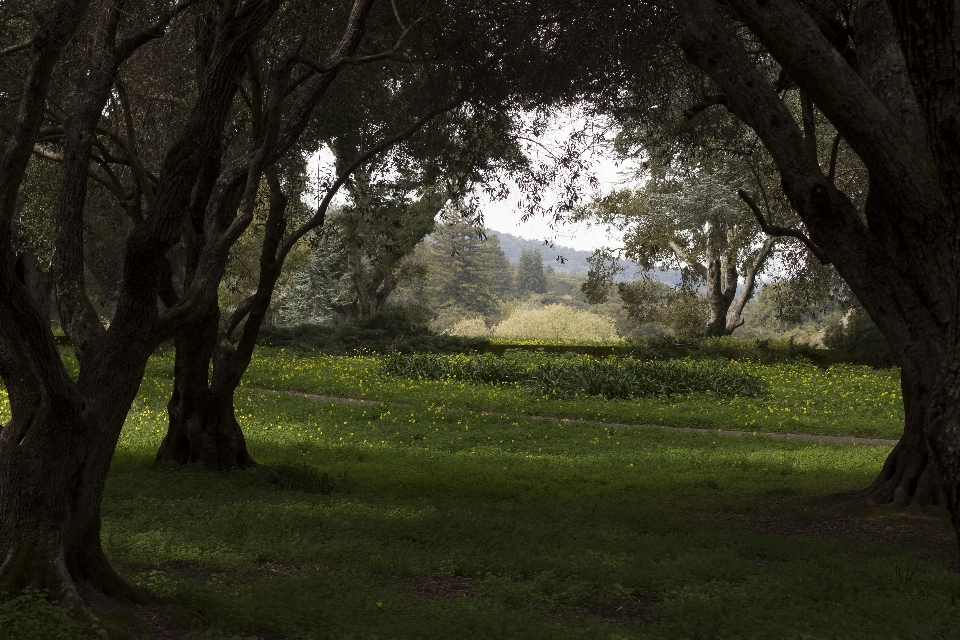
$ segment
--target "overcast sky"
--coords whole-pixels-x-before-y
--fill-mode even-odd
[[[481,195],[480,200],[486,226],[490,229],[538,241],[549,240],[558,245],[591,251],[601,246],[619,246],[621,240],[617,237],[608,237],[605,228],[589,225],[585,223],[565,224],[553,231],[542,217],[521,222],[518,201],[521,194],[515,186],[505,200],[493,201]],[[594,148],[588,156],[581,158],[599,182],[596,192],[587,192],[583,195],[588,198],[595,193],[605,193],[616,187],[632,184],[628,179],[630,171],[635,165],[630,163],[617,164],[610,152],[602,148]],[[549,153],[577,127],[583,127],[585,120],[581,114],[574,112],[558,116],[553,126],[539,139],[528,143],[526,151],[532,158],[541,153]],[[309,170],[314,177],[319,167],[322,174],[332,174],[333,154],[325,147],[310,161]],[[551,200],[552,194],[548,192],[543,195],[546,202]],[[334,204],[343,203],[341,195],[334,200]]]
[[[583,223],[567,223],[552,231],[544,218],[535,218],[524,222],[520,221],[521,213],[518,209],[519,193],[515,188],[507,199],[493,202],[483,198],[482,208],[486,225],[490,229],[519,236],[527,239],[541,241],[548,239],[559,245],[591,251],[601,246],[619,246],[621,240],[616,237],[608,238],[605,228]],[[622,167],[618,167],[610,157],[599,157],[593,164],[592,169],[599,182],[597,193],[605,193],[622,184],[624,179]]]

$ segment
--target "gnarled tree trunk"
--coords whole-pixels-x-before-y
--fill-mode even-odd
[[[287,201],[275,172],[267,171],[270,193],[270,203],[260,261],[260,277],[257,291],[243,302],[222,328],[219,306],[215,303],[200,322],[191,328],[184,327],[177,335],[175,341],[176,352],[174,390],[168,405],[168,430],[157,453],[156,462],[173,461],[183,464],[199,462],[212,471],[250,468],[258,465],[247,450],[244,434],[235,414],[234,398],[235,392],[251,360],[259,330],[267,314],[274,289],[283,265],[276,257],[286,228],[285,214]],[[237,345],[230,344],[230,336],[245,317],[245,322]],[[275,471],[270,477],[276,479]]]
[[[905,425],[902,437],[887,458],[878,476],[869,487],[857,495],[868,506],[889,504],[898,507],[904,507],[912,504],[929,505],[945,505],[943,491],[938,481],[936,469],[929,454],[926,441],[927,409],[929,405],[931,385],[935,384],[930,370],[925,371],[914,363],[908,362],[901,371],[901,384],[905,415]]]
[[[224,357],[224,350],[233,350],[229,343],[221,345],[219,340],[225,340],[219,329],[219,311],[215,306],[197,325],[180,331],[175,338],[176,349],[174,390],[168,404],[169,427],[156,456],[157,461],[171,460],[183,464],[198,462],[210,471],[223,471],[234,468],[246,469],[257,465],[247,450],[245,438],[235,415],[233,400],[239,376],[226,374],[230,367],[229,356]],[[212,360],[214,364],[213,381],[209,380]]]

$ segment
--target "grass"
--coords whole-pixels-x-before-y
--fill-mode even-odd
[[[193,618],[194,637],[337,638],[956,638],[960,578],[941,557],[857,538],[790,533],[825,516],[815,505],[823,496],[864,486],[876,473],[889,448],[725,437],[651,429],[608,429],[593,425],[532,420],[529,412],[660,406],[652,401],[536,400],[515,388],[377,377],[373,358],[297,359],[269,351],[255,358],[251,380],[238,395],[238,410],[254,457],[282,471],[282,485],[269,485],[257,471],[211,475],[197,468],[149,467],[164,430],[171,358],[154,358],[118,445],[103,507],[105,551],[126,576],[202,612],[203,620]],[[872,397],[887,398],[895,380],[892,372],[873,373],[853,368],[818,372],[793,365],[757,371],[770,387],[762,402],[792,406],[815,398],[854,424],[869,421]],[[318,403],[299,397],[261,391],[258,386],[385,399],[384,404],[365,406]],[[677,404],[705,405],[717,420],[716,398],[691,395]],[[757,533],[759,519],[778,521],[785,533]],[[814,391],[828,382],[823,400]]]
[[[414,380],[380,375],[380,358],[362,356],[301,358],[282,351],[265,351],[251,365],[243,385],[250,387],[379,400],[418,406],[434,405],[511,414],[533,415],[623,423],[855,437],[899,438],[903,428],[903,408],[898,369],[880,370],[851,365],[836,365],[824,370],[803,361],[770,365],[747,362],[735,363],[738,369],[760,380],[765,390],[762,397],[724,396],[712,393],[690,394],[679,397],[651,397],[629,400],[606,400],[601,397],[560,398],[540,395],[516,386],[488,384],[476,385],[456,379]],[[157,376],[172,376],[172,356],[152,362],[151,371]]]

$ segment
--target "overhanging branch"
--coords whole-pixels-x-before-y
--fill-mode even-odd
[[[817,258],[823,265],[831,264],[830,260],[822,250],[805,234],[801,230],[773,225],[768,223],[759,207],[750,195],[744,189],[738,189],[738,195],[748,206],[753,213],[764,233],[769,236],[780,237],[792,237],[801,241]]]
[[[718,105],[722,105],[729,108],[729,105],[726,96],[720,94],[709,96],[702,101],[688,108],[683,111],[684,116],[689,120],[694,118],[702,112],[712,106]]]

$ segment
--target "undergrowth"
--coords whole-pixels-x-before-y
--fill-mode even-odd
[[[654,360],[648,361],[616,357],[601,359],[575,354],[549,355],[518,350],[507,350],[501,358],[490,354],[449,356],[425,354],[396,355],[384,358],[382,371],[389,375],[419,380],[435,380],[456,379],[478,384],[510,384],[529,388],[539,395],[566,398],[582,396],[601,396],[607,399],[629,399],[654,396],[679,396],[708,391],[721,396],[737,396],[754,397],[761,395],[763,388],[761,380],[733,362],[722,360]]]

